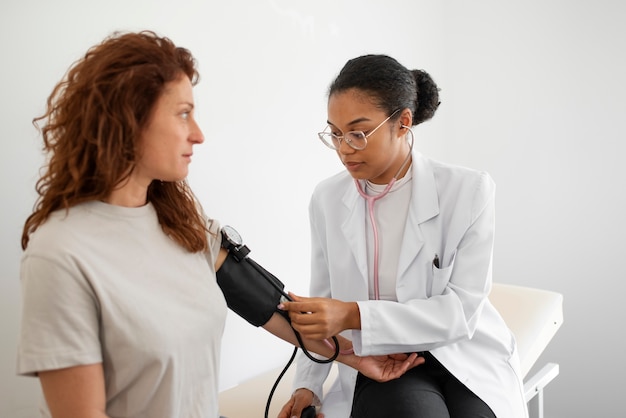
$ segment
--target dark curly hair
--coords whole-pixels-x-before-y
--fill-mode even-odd
[[[138,158],[138,138],[148,122],[152,109],[168,83],[186,75],[194,86],[199,80],[194,57],[187,49],[176,46],[170,39],[158,36],[149,30],[137,33],[114,33],[87,51],[85,55],[71,66],[63,80],[56,85],[48,99],[45,114],[32,120],[36,127],[42,121],[43,150],[49,155],[45,171],[36,184],[36,189],[39,196],[33,212],[25,222],[21,242],[23,250],[28,244],[30,235],[56,210],[69,208],[83,202],[106,199],[117,186],[131,175]],[[154,180],[148,189],[148,200],[154,205],[161,225],[166,234],[190,251],[201,251],[208,247],[205,222],[196,199],[185,181],[163,182]]]
[[[417,125],[432,118],[440,104],[439,97],[439,89],[429,74],[422,70],[409,70],[393,58],[386,55],[375,55],[371,54],[361,56],[350,60],[346,63],[336,78],[331,84],[329,90],[328,96],[354,88],[366,93],[372,98],[375,105],[390,115],[398,109],[410,109],[413,114],[412,126]]]

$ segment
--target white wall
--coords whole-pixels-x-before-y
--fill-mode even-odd
[[[558,361],[561,365],[561,375],[546,391],[546,417],[622,417],[626,340],[622,332],[626,311],[624,300],[626,233],[626,175],[624,171],[626,96],[626,30],[624,24],[626,6],[620,1],[446,1],[444,10],[445,56],[447,116],[442,156],[447,160],[485,168],[491,172],[497,183],[497,233],[494,271],[496,279],[556,290],[564,293],[565,323],[543,356],[543,361]]]
[[[626,232],[626,175],[624,171],[626,95],[626,31],[623,24],[626,6],[618,1],[541,1],[507,2],[491,1],[471,2],[446,2],[445,18],[446,32],[446,69],[452,76],[446,87],[451,94],[451,113],[445,137],[447,159],[484,167],[492,173],[498,185],[495,273],[498,279],[556,290],[565,294],[565,323],[542,359],[561,362],[561,376],[546,390],[548,417],[621,417],[625,367],[623,360],[626,341],[621,331],[626,314],[623,292],[626,268],[623,262]]]
[[[626,269],[620,261],[626,232],[624,188],[626,177],[619,166],[624,152],[626,97],[625,31],[622,22],[626,7],[617,1],[520,1],[402,0],[318,1],[270,0],[229,1],[113,0],[106,2],[71,0],[14,0],[0,4],[0,95],[2,192],[0,306],[0,417],[36,417],[37,382],[14,375],[20,301],[18,277],[21,227],[34,202],[33,186],[41,163],[40,140],[29,121],[42,112],[46,97],[72,61],[114,29],[153,29],[192,50],[199,62],[202,80],[195,89],[199,120],[208,139],[195,155],[189,179],[209,214],[241,230],[254,256],[296,292],[306,293],[308,270],[308,225],[306,208],[312,187],[322,178],[340,169],[335,156],[316,141],[315,133],[324,126],[326,87],[346,60],[362,53],[388,53],[410,67],[427,69],[441,86],[442,105],[435,119],[417,130],[417,146],[425,153],[444,160],[488,170],[499,184],[495,274],[497,280],[561,291],[565,296],[565,324],[540,361],[559,361],[562,375],[547,389],[546,412],[553,417],[618,416],[625,340],[615,329],[626,315],[620,292]],[[221,383],[224,388],[287,361],[291,348],[231,314],[224,340]]]

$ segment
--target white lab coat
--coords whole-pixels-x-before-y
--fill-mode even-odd
[[[350,175],[344,171],[320,183],[314,191],[309,208],[311,225],[312,257],[311,295],[358,302],[363,329],[345,332],[345,336],[353,341],[355,353],[361,356],[424,351],[429,351],[455,376],[489,405],[499,418],[524,418],[528,416],[514,337],[487,297],[491,287],[492,254],[494,233],[494,202],[495,186],[489,174],[433,161],[414,151],[412,167],[412,196],[399,261],[396,288],[398,302],[368,300],[368,278],[366,248],[367,209],[365,201],[358,193]],[[346,418],[350,416],[357,371],[340,364],[338,378],[323,399],[322,411],[327,418]],[[308,387],[322,399],[322,385],[331,366],[316,364],[300,354],[294,388]],[[432,266],[435,253],[440,257],[440,269]]]

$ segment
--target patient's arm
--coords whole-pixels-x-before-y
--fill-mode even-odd
[[[38,375],[45,399],[53,418],[106,418],[106,399],[104,371],[100,363],[38,372]]]
[[[352,354],[344,354],[340,353],[336,360],[353,368],[374,380],[382,382],[395,379],[401,376],[408,370],[423,363],[424,359],[419,357],[414,353],[410,355],[402,354],[361,357]],[[262,325],[266,330],[280,338],[296,346],[300,346],[293,329],[286,319],[275,311],[268,321]],[[303,342],[307,351],[329,358],[333,356],[335,351],[334,347],[323,340],[315,340],[302,338]],[[221,268],[228,254],[226,250],[222,248],[219,253],[215,264],[216,272]],[[352,352],[352,342],[340,336],[337,337],[342,351]],[[279,300],[275,300],[278,306]]]
[[[353,368],[359,371],[366,376],[374,380],[381,382],[392,380],[402,376],[406,371],[423,363],[424,359],[415,353],[409,355],[401,354],[360,357],[353,354],[342,354],[340,353],[336,360]],[[284,317],[276,312],[267,323],[263,325],[263,328],[280,338],[296,346],[300,346],[290,325]],[[321,355],[328,358],[334,355],[335,349],[321,340],[315,340],[303,339],[303,343],[308,351]],[[350,341],[338,335],[337,337],[342,351],[351,348],[352,345]]]

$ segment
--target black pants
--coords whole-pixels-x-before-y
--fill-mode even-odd
[[[425,363],[412,369],[400,378],[384,383],[379,383],[364,376],[359,373],[357,379],[351,417],[354,418],[495,418],[494,414],[486,403],[479,398],[449,372],[429,352],[421,354],[427,359]]]

